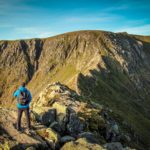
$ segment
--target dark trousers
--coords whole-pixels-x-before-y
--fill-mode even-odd
[[[25,112],[27,123],[28,128],[30,129],[30,117],[29,108],[23,108],[19,109],[18,107],[18,113],[17,126],[18,129],[21,129],[21,123],[22,113]]]

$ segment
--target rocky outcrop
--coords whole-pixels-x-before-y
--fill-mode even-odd
[[[82,150],[80,149],[85,150],[90,150],[88,149],[93,150],[105,150],[105,149],[101,147],[101,146],[97,144],[93,144],[86,141],[86,139],[82,138],[78,139],[77,141],[73,142],[69,142],[64,145],[61,149],[62,150]]]
[[[55,130],[60,130],[61,127],[61,131],[75,137],[80,133],[86,130],[90,130],[97,131],[100,129],[104,129],[102,128],[105,127],[105,121],[100,115],[102,108],[101,106],[97,104],[101,109],[97,109],[95,108],[91,105],[81,101],[80,96],[76,93],[68,88],[68,87],[61,84],[62,83],[56,82],[58,83],[51,84],[46,87],[46,89],[41,92],[39,97],[35,103],[33,103],[33,108],[32,106],[33,114],[36,114],[36,119],[43,124],[43,120],[47,120],[46,124],[44,122],[44,124],[48,126],[58,128]],[[52,113],[53,111],[54,109],[56,113]],[[53,117],[54,120],[54,118],[56,119],[51,122]],[[55,124],[56,126],[53,125]]]
[[[54,131],[50,128],[44,128],[36,130],[36,133],[46,140],[46,141],[49,145],[51,149],[58,149],[59,148],[59,144],[58,146],[60,139],[60,138],[59,134]]]
[[[130,145],[130,141],[133,137],[127,136],[129,140],[125,141],[121,140],[129,133],[123,133],[122,129],[114,118],[110,115],[111,110],[107,109],[100,105],[92,101],[87,103],[83,98],[74,91],[62,84],[58,82],[49,85],[40,93],[38,98],[32,104],[31,118],[32,122],[33,129],[29,133],[23,128],[23,134],[19,133],[15,128],[15,118],[17,114],[16,110],[8,108],[0,108],[0,113],[4,114],[1,119],[2,123],[2,127],[6,130],[8,135],[6,136],[2,133],[3,140],[0,147],[4,148],[17,149],[34,149],[71,150],[82,149],[89,150],[87,149],[96,150],[129,150],[128,146]],[[23,117],[23,127],[25,122]],[[14,142],[12,139],[9,138],[14,138]]]
[[[116,121],[109,116],[107,111],[100,105],[96,103],[92,102],[86,103],[81,96],[80,96],[74,91],[70,89],[66,86],[58,82],[49,85],[39,94],[39,96],[32,105],[32,118],[34,121],[45,125],[45,127],[35,131],[46,140],[49,144],[51,148],[56,149],[62,147],[61,149],[80,149],[78,148],[88,149],[92,148],[93,150],[98,149],[104,149],[103,145],[108,142],[115,142],[120,141],[121,133],[119,126]],[[123,148],[122,144],[120,142],[121,148]],[[127,145],[127,143],[123,142],[124,145]],[[47,120],[46,123],[42,120]],[[107,147],[107,145],[104,146]]]

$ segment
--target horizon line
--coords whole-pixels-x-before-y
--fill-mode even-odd
[[[31,38],[33,37],[29,38],[25,38],[11,39],[0,39],[0,41],[13,41],[26,40],[41,39],[53,38],[54,37],[63,35],[71,33],[69,34],[73,33],[82,32],[94,31],[105,32],[109,32],[117,34],[121,33],[125,33],[129,35],[142,36],[144,36],[149,37],[150,35],[138,34],[133,34],[129,33],[126,31],[120,31],[116,32],[104,30],[96,30],[92,29],[94,30],[90,29],[86,29],[88,30],[79,30],[69,31],[61,33],[56,33],[55,35],[44,37],[35,37]]]

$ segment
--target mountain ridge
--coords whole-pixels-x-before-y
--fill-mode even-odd
[[[0,40],[1,41],[6,41],[10,42],[24,40],[34,40],[38,39],[36,40],[40,39],[43,40],[41,39],[53,38],[64,35],[69,34],[79,33],[84,32],[105,32],[110,33],[121,34],[125,34],[130,35],[134,37],[140,37],[138,38],[143,37],[142,40],[145,36],[146,40],[148,37],[148,42],[150,39],[150,35],[145,35],[135,34],[131,34],[127,32],[114,32],[110,31],[98,30],[75,30],[77,31],[72,31],[59,34],[51,36],[40,38],[35,38],[37,37],[33,38],[27,38],[23,39],[25,38],[20,39],[8,40],[10,39],[6,40]]]
[[[1,81],[0,88],[0,101],[4,106],[15,102],[11,97],[13,92],[19,85],[21,81],[25,81],[29,84],[27,86],[33,94],[34,99],[38,98],[38,94],[49,83],[59,81],[68,86],[87,99],[90,99],[101,104],[107,105],[113,110],[115,114],[120,115],[121,121],[124,119],[130,123],[134,129],[144,140],[148,145],[149,133],[149,127],[150,123],[149,118],[149,98],[150,93],[149,88],[150,61],[149,60],[150,54],[149,47],[150,49],[149,36],[132,35],[125,33],[116,33],[104,31],[81,31],[77,32],[72,32],[48,38],[11,41],[0,41],[0,73]],[[126,110],[130,111],[126,117]],[[139,123],[137,119],[142,120]]]

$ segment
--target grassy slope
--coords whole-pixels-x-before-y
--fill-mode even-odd
[[[138,99],[138,95],[137,91],[133,90],[134,89],[134,85],[132,85],[130,80],[127,74],[122,73],[118,72],[113,68],[111,68],[111,71],[109,75],[104,78],[101,73],[97,72],[92,75],[97,77],[96,85],[90,86],[92,81],[92,77],[84,76],[84,75],[80,78],[79,79],[79,88],[80,88],[82,92],[81,92],[85,97],[93,100],[94,101],[109,107],[109,109],[110,107],[117,116],[118,114],[120,119],[119,120],[121,126],[123,122],[125,120],[126,120],[133,130],[139,135],[140,135],[142,141],[144,145],[148,145],[150,140],[150,120],[146,117],[144,115],[143,111],[141,107],[137,105],[134,100]],[[137,145],[133,145],[131,146],[135,146]],[[88,93],[91,92],[91,94]]]

